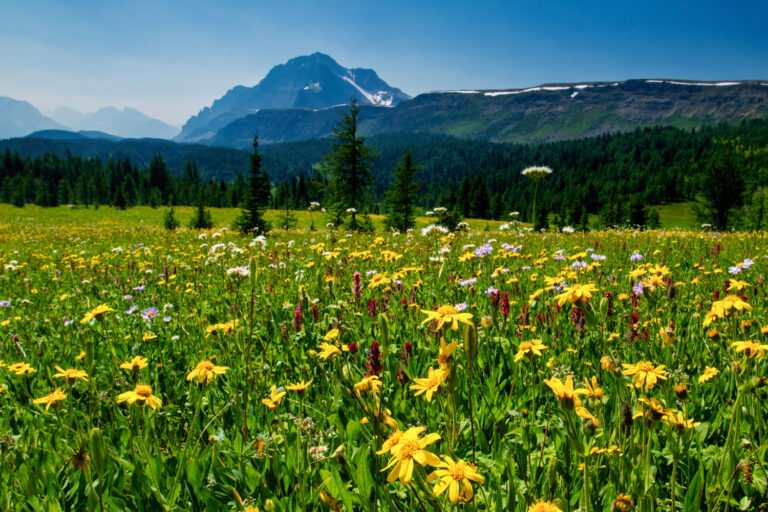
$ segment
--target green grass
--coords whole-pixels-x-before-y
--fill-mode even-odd
[[[697,220],[694,211],[695,202],[684,202],[682,203],[672,203],[655,207],[658,210],[662,227],[666,229],[675,228],[691,229],[698,228],[700,224]]]
[[[0,217],[7,222],[29,221],[47,225],[64,225],[77,226],[97,224],[112,224],[119,223],[130,225],[162,226],[167,207],[152,208],[148,206],[136,206],[122,211],[112,207],[88,208],[63,206],[48,208],[32,205],[18,208],[8,204],[0,204]],[[215,228],[231,227],[241,210],[234,208],[208,208]],[[311,213],[307,211],[292,211],[297,218],[297,229],[308,229],[313,221],[317,229],[326,229],[327,217],[324,213]],[[188,225],[195,211],[195,207],[187,206],[179,206],[174,208],[176,219],[184,226]],[[472,230],[495,229],[504,222],[500,221],[477,219],[466,219]],[[282,210],[267,210],[265,217],[276,230]],[[416,227],[419,229],[433,222],[433,217],[420,216],[416,218]],[[384,230],[384,215],[370,215],[377,230]]]

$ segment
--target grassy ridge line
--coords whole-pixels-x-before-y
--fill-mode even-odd
[[[101,207],[97,210],[91,208],[61,206],[52,208],[45,208],[34,205],[28,205],[23,208],[18,208],[8,204],[0,204],[0,223],[8,223],[34,220],[43,224],[61,224],[80,225],[102,222],[110,223],[144,224],[154,226],[162,226],[164,213],[168,208],[164,207],[154,209],[148,206],[138,206],[121,211],[111,207]],[[676,203],[657,207],[663,228],[692,228],[698,226],[693,211],[693,203]],[[215,227],[230,227],[241,210],[234,208],[208,208],[210,213]],[[308,229],[313,219],[316,229],[324,229],[327,221],[325,214],[302,211],[293,211],[298,222],[297,229]],[[475,219],[465,219],[473,230],[483,230],[487,226],[491,229],[496,229],[506,221]],[[196,207],[186,206],[175,207],[176,218],[184,225],[188,224]],[[267,210],[266,218],[275,229],[282,211],[278,210]],[[423,227],[434,221],[433,217],[420,216],[416,218],[417,228]],[[384,229],[384,215],[370,215],[377,229]]]

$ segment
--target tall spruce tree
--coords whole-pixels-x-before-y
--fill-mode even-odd
[[[346,218],[348,212],[352,216],[348,226],[355,231],[360,227],[356,218],[358,211],[363,211],[365,204],[365,195],[373,180],[370,168],[378,153],[375,148],[365,145],[365,139],[358,134],[358,123],[359,109],[356,99],[352,98],[350,110],[333,129],[332,151],[324,157],[323,168],[330,177],[331,204],[330,210],[337,225]]]
[[[393,188],[387,193],[387,199],[389,203],[390,213],[386,220],[386,225],[391,228],[404,232],[415,226],[415,220],[413,212],[413,206],[418,193],[419,186],[414,180],[415,175],[418,170],[419,166],[413,164],[411,152],[409,151],[403,155],[402,159],[395,168]]]
[[[264,218],[264,212],[269,204],[271,193],[271,184],[266,174],[261,168],[261,156],[258,152],[258,136],[254,136],[253,152],[250,156],[250,163],[248,171],[248,188],[244,200],[244,209],[235,222],[235,227],[243,233],[264,234],[270,229]]]

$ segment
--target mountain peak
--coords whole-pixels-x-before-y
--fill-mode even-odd
[[[345,68],[328,55],[318,52],[310,55],[295,57],[285,63],[273,67],[261,81],[253,87],[235,86],[223,96],[188,120],[177,139],[190,142],[207,138],[224,126],[235,120],[262,110],[297,108],[312,109],[323,109],[348,103],[354,97],[361,105],[394,106],[410,97],[399,89],[391,87],[378,76],[373,69]]]

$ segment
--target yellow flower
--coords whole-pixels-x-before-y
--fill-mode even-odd
[[[651,398],[649,399],[644,397],[639,399],[639,401],[647,406],[647,408],[644,412],[647,419],[656,421],[661,420],[664,416],[673,412],[673,409],[668,409],[660,402],[655,398]],[[643,415],[642,411],[639,415]]]
[[[326,360],[330,357],[334,357],[341,354],[341,350],[337,347],[333,345],[326,342],[322,342],[319,347],[321,350],[318,355],[319,358]]]
[[[587,389],[588,393],[587,394],[588,398],[596,400],[602,400],[604,396],[604,392],[602,388],[600,388],[597,382],[596,376],[592,376],[591,382],[585,378],[585,382]]]
[[[689,428],[694,428],[700,425],[700,422],[696,422],[692,419],[687,419],[683,413],[679,411],[676,411],[667,413],[664,417],[662,421],[668,425],[672,427],[678,432],[682,431]]]
[[[339,338],[339,330],[338,328],[334,328],[327,332],[323,339],[323,340],[327,342],[331,342]]]
[[[65,370],[58,366],[54,366],[59,373],[54,374],[52,378],[64,378],[70,381],[83,380],[88,381],[88,376],[85,371],[73,368],[69,368]]]
[[[592,297],[592,293],[599,291],[592,283],[584,285],[578,284],[571,285],[564,293],[555,296],[555,298],[558,302],[558,305],[562,307],[566,302],[576,303],[578,302],[585,303]]]
[[[613,501],[611,509],[616,512],[630,512],[633,506],[634,506],[634,502],[631,496],[620,493]]]
[[[60,388],[56,388],[55,390],[48,395],[44,397],[33,400],[33,404],[46,404],[45,410],[48,410],[50,406],[56,403],[65,399],[67,395]]]
[[[548,346],[542,344],[540,339],[536,339],[529,341],[524,341],[520,343],[518,351],[514,358],[514,362],[518,362],[528,355],[542,356],[542,351],[548,348]]]
[[[437,361],[441,369],[448,370],[449,368],[449,364],[455,351],[457,347],[457,343],[455,340],[449,344],[445,344],[445,338],[441,336],[440,346]]]
[[[415,378],[414,380],[415,384],[411,385],[409,389],[416,390],[415,396],[418,396],[426,392],[426,398],[428,402],[431,402],[433,393],[437,392],[440,386],[448,376],[448,372],[442,369],[437,369],[429,367],[428,372],[428,378]]]
[[[200,384],[204,382],[209,383],[214,379],[216,375],[220,375],[225,374],[229,367],[214,365],[210,360],[203,360],[197,364],[196,368],[188,374],[186,380],[190,381],[197,378]]]
[[[424,431],[424,427],[414,427],[404,432],[400,438],[398,443],[392,447],[390,452],[392,456],[387,466],[381,470],[382,472],[392,468],[387,478],[388,483],[399,479],[401,483],[406,485],[411,481],[414,465],[414,461],[423,466],[428,465],[437,466],[442,463],[437,456],[424,449],[429,445],[440,439],[440,435],[436,433],[432,433],[422,437],[419,435]]]
[[[299,382],[285,386],[286,389],[297,392],[299,395],[303,394],[313,381],[313,379],[308,382],[304,382],[304,379]]]
[[[277,388],[273,385],[271,389],[269,398],[262,399],[262,404],[266,406],[271,410],[274,411],[277,409],[286,393],[285,391],[281,392],[277,392]]]
[[[564,384],[559,378],[549,379],[550,380],[545,379],[544,382],[555,394],[559,400],[564,410],[571,411],[575,408],[580,406],[581,402],[577,395],[581,395],[589,393],[586,389],[581,388],[573,390],[573,377],[568,375]]]
[[[404,433],[398,429],[395,429],[388,437],[383,444],[381,450],[375,452],[380,455],[390,452],[392,447],[398,444],[400,440]],[[424,428],[422,426],[421,431],[423,432]]]
[[[437,483],[433,488],[433,495],[436,497],[440,496],[447,488],[449,499],[453,505],[460,499],[465,502],[471,501],[474,495],[474,493],[471,482],[484,483],[484,478],[477,472],[477,468],[472,464],[465,463],[462,459],[455,462],[449,456],[442,456],[445,462],[438,465],[439,468],[428,475],[427,480],[429,482],[439,479]]]
[[[93,319],[102,320],[104,315],[109,312],[114,312],[114,310],[105,304],[101,304],[87,313],[80,322],[82,324],[86,323]]]
[[[741,281],[736,279],[734,279],[729,282],[729,285],[727,291],[740,291],[749,286],[749,283],[745,281]]]
[[[368,286],[370,288],[374,288],[388,284],[392,281],[386,275],[386,273],[380,273],[374,274]]]
[[[147,367],[148,363],[147,359],[140,355],[134,357],[131,361],[121,363],[119,368],[131,371],[137,371]]]
[[[75,360],[81,360],[85,359],[86,355],[86,353],[85,351],[81,351],[78,356],[76,356]]]
[[[361,425],[369,423],[369,417],[379,418],[380,423],[394,429],[398,429],[397,421],[391,416],[391,411],[385,408],[381,408],[379,398],[376,396],[375,405],[371,408],[364,406],[364,411],[367,416],[360,420]]]
[[[234,329],[237,324],[237,320],[233,320],[225,323],[219,323],[210,325],[206,327],[207,334],[217,333],[224,334],[230,334]]]
[[[429,316],[423,321],[422,325],[428,322],[435,320],[438,322],[436,329],[438,332],[442,328],[444,324],[449,326],[452,330],[457,331],[459,322],[469,325],[473,325],[470,321],[473,315],[469,313],[459,313],[457,309],[451,305],[442,305],[435,311],[422,310],[421,312]]]
[[[369,375],[364,377],[358,382],[353,387],[358,391],[366,392],[370,389],[372,393],[378,393],[380,389],[382,383],[377,375]]]
[[[558,506],[551,502],[539,499],[535,502],[531,504],[527,510],[529,512],[563,512]]]
[[[751,358],[758,358],[763,356],[768,349],[768,345],[761,344],[756,341],[747,340],[749,341],[742,341],[734,342],[730,345],[737,353],[746,352],[746,355]]]
[[[155,334],[151,333],[145,333],[142,338],[143,343],[144,342],[147,342],[152,340],[157,339],[157,336]]]
[[[705,319],[702,324],[705,328],[713,321],[719,318],[723,318],[729,315],[731,310],[736,310],[737,312],[748,311],[752,311],[752,306],[735,295],[728,295],[723,300],[714,302],[710,311],[705,315]]]
[[[152,388],[146,384],[138,384],[133,391],[128,391],[117,396],[118,403],[127,402],[130,404],[137,402],[148,405],[153,409],[161,407],[162,403],[161,399],[156,396],[152,395]]]
[[[707,366],[704,370],[702,374],[698,379],[698,383],[703,383],[707,382],[712,379],[716,376],[720,374],[720,371],[716,368]]]
[[[30,365],[24,362],[19,362],[8,366],[7,368],[9,372],[13,373],[17,376],[25,375],[36,372]]]
[[[623,375],[632,375],[634,384],[638,389],[642,388],[646,390],[652,389],[656,383],[658,379],[666,380],[666,376],[664,375],[665,365],[655,366],[651,362],[643,360],[635,364],[623,364],[624,370]]]

